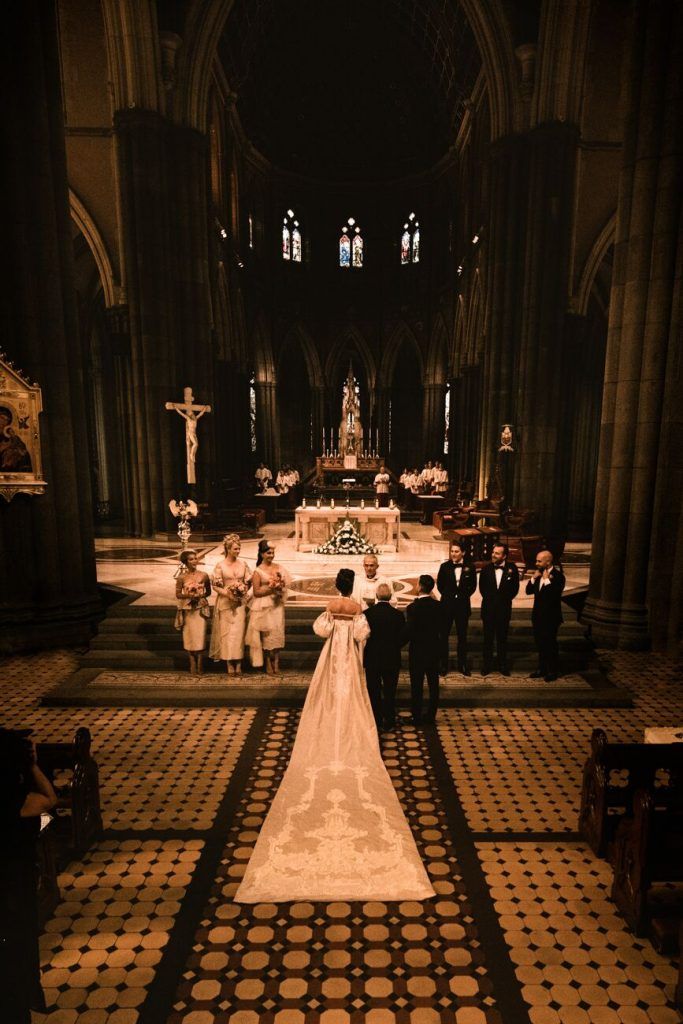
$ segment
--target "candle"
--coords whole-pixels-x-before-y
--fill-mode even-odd
[[[325,429],[323,426],[322,433],[322,451],[324,457],[326,449],[325,444]]]

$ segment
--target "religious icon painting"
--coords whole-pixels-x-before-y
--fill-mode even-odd
[[[19,492],[33,495],[45,493],[47,482],[42,479],[42,465],[38,417],[42,410],[42,396],[40,387],[36,383],[30,384],[6,357],[5,353],[0,352],[0,495],[9,501]]]

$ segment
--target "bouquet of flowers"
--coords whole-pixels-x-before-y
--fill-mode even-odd
[[[182,589],[182,597],[189,601],[189,606],[192,610],[206,606],[208,603],[206,598],[205,587],[204,583],[195,581],[184,583]]]
[[[240,580],[235,580],[226,587],[228,598],[236,605],[240,605],[245,603],[248,595],[248,588],[244,582]]]
[[[272,578],[270,584],[272,592],[272,595],[276,603],[282,600],[286,589],[286,582],[280,573],[276,573]]]

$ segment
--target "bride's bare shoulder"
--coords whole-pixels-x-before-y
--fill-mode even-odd
[[[361,606],[355,601],[349,598],[342,597],[338,597],[333,599],[328,603],[327,610],[330,614],[352,616],[359,614],[361,610]]]

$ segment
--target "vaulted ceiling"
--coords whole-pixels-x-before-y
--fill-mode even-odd
[[[231,89],[237,94],[238,109],[246,134],[258,150],[283,169],[329,180],[389,180],[433,166],[452,144],[482,61],[465,15],[455,0],[235,0],[220,43],[220,54]]]

